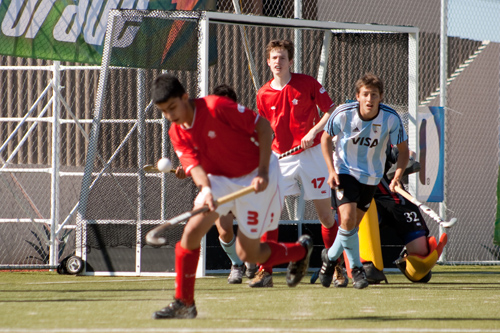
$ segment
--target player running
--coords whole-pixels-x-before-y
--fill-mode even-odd
[[[399,150],[399,155],[393,180],[389,184],[389,191],[394,192],[395,186],[401,186],[401,178],[408,162],[409,155],[407,141],[407,135],[400,117],[395,110],[381,103],[383,96],[383,83],[380,78],[372,74],[366,74],[355,83],[357,102],[345,104],[338,107],[329,119],[321,140],[323,155],[329,170],[328,183],[332,189],[340,222],[337,236],[332,246],[329,250],[322,253],[323,264],[319,275],[322,285],[326,287],[330,286],[332,273],[335,262],[345,250],[351,268],[354,289],[363,289],[369,285],[360,259],[359,248],[358,227],[365,213],[368,209],[378,184],[383,176],[388,142],[396,144]],[[336,149],[334,154],[332,140],[335,136]]]
[[[334,240],[337,233],[337,227],[332,213],[330,200],[331,192],[326,182],[328,173],[321,151],[320,143],[324,125],[334,109],[334,105],[327,92],[317,80],[310,76],[303,74],[290,73],[290,69],[293,63],[294,46],[290,40],[274,40],[268,43],[266,50],[267,63],[273,75],[272,79],[259,89],[257,96],[257,106],[259,114],[268,119],[275,134],[272,145],[272,150],[277,154],[282,154],[297,146],[303,149],[278,161],[284,178],[284,196],[300,195],[299,181],[304,191],[304,200],[313,200],[320,221],[322,225],[322,234],[325,247],[330,247]],[[250,283],[250,287],[272,287],[272,265],[262,265],[256,276]],[[278,229],[265,234],[263,240],[278,240]],[[322,118],[318,113],[317,107],[325,113]]]
[[[197,314],[194,298],[196,271],[200,254],[200,242],[219,216],[232,211],[236,217],[239,226],[236,242],[236,252],[243,261],[260,262],[273,265],[289,262],[286,280],[288,285],[292,287],[297,285],[306,273],[312,248],[312,239],[305,234],[295,243],[260,242],[260,238],[265,231],[277,225],[281,211],[283,197],[281,193],[281,176],[277,158],[271,154],[271,141],[272,133],[268,121],[251,110],[224,97],[212,95],[197,99],[190,99],[184,88],[177,78],[167,74],[161,74],[154,80],[152,88],[152,100],[162,112],[164,117],[172,123],[169,133],[173,146],[185,170],[201,190],[194,202],[194,209],[207,205],[211,210],[207,213],[194,216],[186,223],[180,242],[176,243],[175,254],[176,277],[174,302],[153,314],[153,319],[195,318]],[[215,208],[214,199],[236,191],[249,185],[254,186],[255,192]]]

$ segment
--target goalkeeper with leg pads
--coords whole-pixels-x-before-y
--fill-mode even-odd
[[[431,270],[436,263],[447,241],[447,237],[444,233],[437,245],[435,237],[429,237],[429,230],[423,217],[418,207],[399,194],[391,192],[388,185],[390,182],[393,174],[391,166],[397,161],[398,151],[397,147],[391,147],[388,151],[388,155],[386,165],[386,172],[378,186],[374,196],[379,218],[380,229],[387,228],[393,229],[405,245],[400,257],[395,262],[396,265],[409,280],[413,282],[420,282],[424,283],[429,281],[431,277]],[[379,283],[381,272],[376,269],[371,262],[364,265],[369,283]],[[410,161],[405,171],[404,175],[410,174],[419,170],[418,163],[414,159],[415,153],[410,151]]]

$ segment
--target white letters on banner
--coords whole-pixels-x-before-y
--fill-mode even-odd
[[[104,6],[104,0],[79,0],[77,4],[71,4],[66,6],[63,11],[60,18],[53,28],[53,38],[58,41],[74,43],[82,32],[86,43],[94,45],[102,45],[106,28],[109,11],[113,9],[147,9],[149,4],[149,0],[108,0]],[[18,37],[23,36],[31,39],[35,38],[40,29],[57,0],[27,0],[25,1],[12,1],[2,22],[1,27],[1,31],[5,36],[14,37]],[[138,31],[132,27],[128,27],[125,34],[129,37]],[[117,6],[121,3],[121,7]]]

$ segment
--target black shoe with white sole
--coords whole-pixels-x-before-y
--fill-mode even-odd
[[[197,312],[196,307],[194,303],[188,306],[181,301],[175,298],[175,301],[170,304],[166,307],[160,310],[153,313],[153,319],[192,319],[197,316]]]
[[[306,250],[306,254],[304,258],[296,262],[291,262],[288,266],[286,278],[287,285],[290,287],[294,287],[300,282],[307,272],[309,265],[310,257],[312,252],[313,246],[313,241],[309,235],[302,235],[298,241]]]

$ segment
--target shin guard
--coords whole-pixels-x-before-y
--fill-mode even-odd
[[[429,278],[427,277],[439,258],[447,241],[447,234],[445,233],[441,235],[441,237],[438,245],[435,238],[436,237],[428,237],[429,252],[427,256],[407,254],[395,261],[396,265],[409,280],[413,282],[428,282]]]

